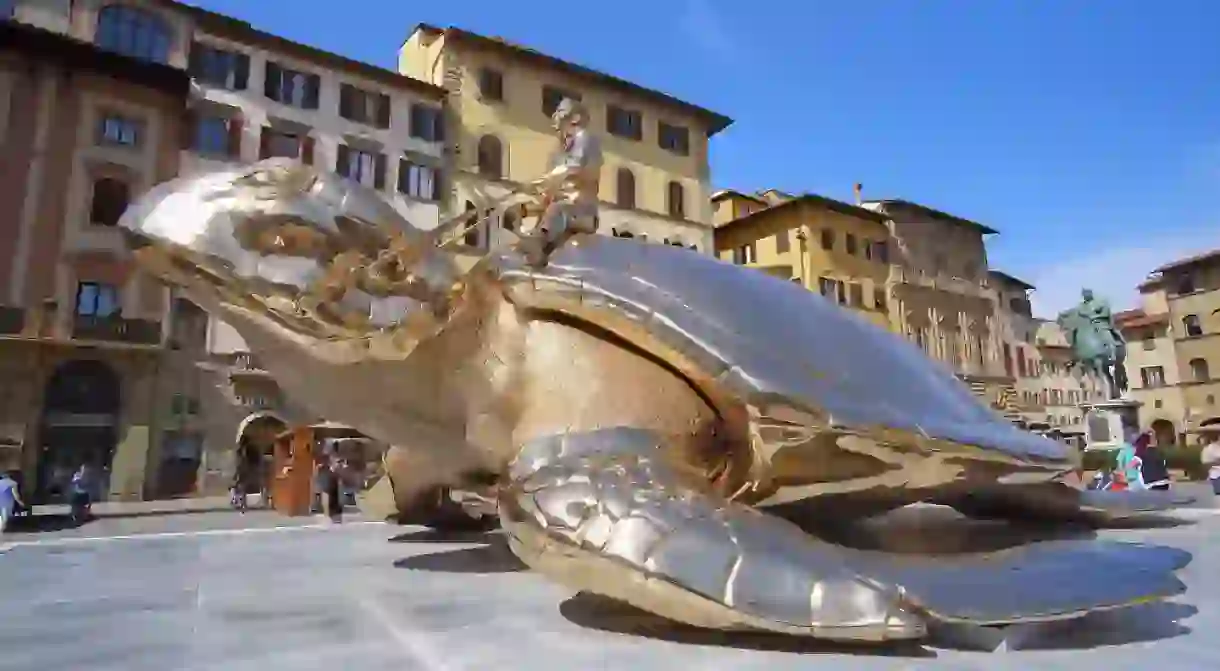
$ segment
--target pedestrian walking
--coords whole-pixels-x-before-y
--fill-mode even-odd
[[[318,452],[316,463],[316,484],[322,499],[323,513],[333,522],[342,522],[343,504],[341,493],[341,484],[342,470],[334,441],[325,441]]]
[[[1155,490],[1169,490],[1171,483],[1171,478],[1163,451],[1157,446],[1152,443],[1152,433],[1144,430],[1134,441],[1135,455],[1139,459],[1141,475],[1145,488]]]
[[[1200,459],[1203,466],[1209,469],[1208,478],[1214,494],[1220,497],[1220,433],[1214,432],[1209,432],[1205,434],[1207,442],[1200,454]]]
[[[25,503],[21,497],[15,474],[4,472],[0,474],[0,537],[2,537],[18,506],[25,507]]]
[[[79,525],[87,521],[91,513],[91,505],[95,495],[96,481],[93,470],[88,462],[82,462],[72,476],[70,484],[70,495],[71,517],[74,524]]]

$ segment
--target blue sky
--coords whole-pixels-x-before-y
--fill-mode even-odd
[[[713,139],[712,169],[715,186],[743,189],[775,187],[850,200],[852,183],[863,182],[866,198],[902,197],[983,222],[1002,231],[989,242],[990,265],[1037,284],[1035,306],[1045,315],[1074,301],[1082,285],[1089,285],[1123,308],[1137,303],[1134,287],[1154,266],[1186,253],[1220,247],[1220,219],[1214,207],[1220,184],[1220,3],[1206,0],[837,0],[613,0],[608,3],[558,2],[554,0],[449,0],[430,4],[398,0],[193,0],[195,4],[248,21],[261,29],[393,69],[398,47],[418,21],[453,26],[502,37],[662,90],[733,117],[736,124]]]

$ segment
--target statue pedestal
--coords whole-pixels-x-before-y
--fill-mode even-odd
[[[1117,449],[1134,439],[1138,432],[1138,409],[1143,403],[1129,399],[1116,399],[1079,404],[1084,413],[1086,450],[1110,450]]]

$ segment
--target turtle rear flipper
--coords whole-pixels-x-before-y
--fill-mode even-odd
[[[1017,522],[1040,523],[1075,523],[1098,526],[1144,517],[1152,517],[1191,503],[1195,498],[1170,491],[1148,490],[1111,491],[1105,490],[1083,490],[1061,483],[1055,482],[1029,485],[996,485],[984,486],[965,492],[957,492],[937,498],[934,502],[948,505],[968,516],[979,519],[1002,519]]]

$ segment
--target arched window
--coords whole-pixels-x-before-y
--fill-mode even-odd
[[[634,175],[628,168],[619,168],[616,175],[616,201],[618,206],[627,209],[632,209],[636,207],[636,183]]]
[[[492,135],[486,135],[479,139],[477,150],[478,172],[481,176],[491,179],[500,179],[503,175],[503,147],[499,138]]]
[[[104,6],[99,12],[95,40],[98,47],[128,56],[163,64],[168,64],[172,40],[172,31],[167,23],[158,15],[138,8],[117,4]]]
[[[1194,358],[1189,361],[1189,365],[1193,379],[1197,382],[1204,382],[1210,380],[1210,372],[1208,362],[1202,358]]]
[[[94,225],[112,227],[117,225],[119,219],[127,207],[130,196],[129,186],[124,182],[114,178],[101,178],[94,182],[93,186],[90,213],[90,223]]]
[[[681,183],[676,181],[672,181],[668,184],[667,193],[667,210],[669,215],[676,218],[685,218],[685,194],[684,189]]]

